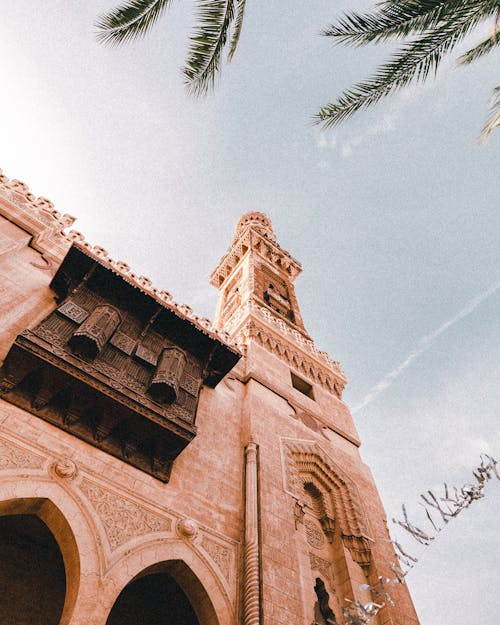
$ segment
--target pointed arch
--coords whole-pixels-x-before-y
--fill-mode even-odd
[[[106,573],[106,579],[109,583],[105,584],[100,598],[101,608],[106,612],[106,617],[98,620],[104,624],[121,592],[132,582],[146,575],[167,574],[176,582],[189,601],[201,625],[232,625],[236,619],[234,608],[228,596],[220,577],[203,556],[190,541],[178,539],[170,540],[154,540],[133,549],[118,560]]]
[[[304,488],[313,489],[316,494],[317,502],[321,501],[325,512],[325,524],[334,519],[339,525],[343,542],[353,558],[366,572],[369,568],[371,560],[371,544],[372,540],[369,536],[367,520],[356,485],[346,474],[326,453],[317,443],[305,441],[283,440],[286,466],[286,489],[300,501]]]
[[[37,497],[26,497],[5,500],[0,502],[0,517],[11,517],[16,520],[18,527],[25,532],[27,527],[36,539],[32,539],[35,545],[37,540],[46,548],[50,547],[50,542],[49,534],[55,541],[63,563],[65,581],[64,586],[64,598],[61,610],[60,625],[65,625],[70,622],[76,601],[80,582],[80,560],[75,537],[68,522],[60,510],[50,499]],[[42,522],[37,524],[28,519],[37,517]],[[56,561],[60,555],[53,550],[52,558]],[[50,584],[52,580],[48,579],[46,583]]]

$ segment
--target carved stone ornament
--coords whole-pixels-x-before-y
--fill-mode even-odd
[[[366,516],[363,510],[356,485],[332,459],[314,442],[288,440],[283,445],[285,466],[286,490],[296,498],[302,496],[305,484],[312,484],[321,494],[324,510],[320,518],[322,528],[329,540],[333,538],[336,523],[338,523],[344,544],[351,554],[353,560],[367,571],[371,560],[371,541],[368,535]],[[316,539],[311,531],[306,537],[311,547]]]
[[[316,570],[320,572],[323,576],[329,580],[331,580],[331,564],[328,560],[324,559],[313,553],[309,553],[309,555],[311,570]]]
[[[304,523],[305,511],[305,505],[304,503],[297,500],[295,502],[294,509],[295,529],[298,529],[298,525]]]
[[[324,515],[320,520],[321,528],[322,526],[323,531],[327,537],[329,543],[332,543],[333,541],[335,530],[335,519],[330,517],[329,515]]]
[[[306,530],[306,534],[307,542],[313,547],[317,549],[321,549],[324,544],[324,536],[321,530],[317,526],[315,522],[312,519],[306,518],[304,523]]]
[[[335,394],[341,399],[341,390],[345,385],[345,381],[339,377],[344,375],[337,361],[333,361],[323,352],[314,347],[312,341],[306,339],[297,331],[290,328],[283,320],[273,317],[266,308],[255,308],[256,315],[263,317],[266,322],[276,326],[276,331],[272,330],[252,316],[238,331],[238,341],[245,345],[252,340],[274,355],[284,361],[301,375],[319,385],[331,394]],[[289,336],[291,340],[287,340]]]
[[[155,532],[163,532],[170,531],[172,523],[171,519],[149,511],[138,505],[110,491],[91,481],[83,479],[80,488],[95,510],[103,526],[112,551],[131,539]]]
[[[191,539],[195,538],[197,536],[199,529],[197,523],[193,520],[189,518],[178,520],[176,527],[178,534],[184,538]]]
[[[13,445],[11,445],[3,441],[0,441],[0,469],[15,469],[19,468],[40,469],[43,465],[43,460],[36,456]]]
[[[222,545],[211,540],[204,536],[201,546],[208,553],[210,557],[217,565],[225,579],[229,581],[230,573],[230,566],[231,558],[229,549]]]
[[[362,536],[344,535],[343,533],[342,538],[344,544],[349,551],[354,561],[358,563],[365,571],[368,571],[371,561],[370,541],[366,537]]]
[[[54,473],[59,477],[65,479],[73,479],[77,474],[77,466],[72,460],[67,458],[63,458],[58,460],[53,463],[51,467]]]

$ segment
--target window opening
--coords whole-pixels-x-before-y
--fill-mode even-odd
[[[313,389],[312,385],[295,374],[291,371],[291,376],[292,386],[306,396],[313,400],[315,399],[314,396]]]

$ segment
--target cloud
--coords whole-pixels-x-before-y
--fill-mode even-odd
[[[337,140],[335,135],[328,136],[324,131],[316,131],[316,146],[322,149],[330,149],[334,150],[337,145]]]
[[[391,386],[394,381],[411,365],[413,361],[430,348],[434,341],[449,328],[475,311],[483,302],[500,289],[500,280],[493,284],[487,289],[472,299],[455,315],[440,326],[433,332],[422,337],[418,342],[414,349],[400,365],[383,376],[381,380],[371,388],[361,403],[353,408],[352,413],[354,414],[368,405],[377,397]]]

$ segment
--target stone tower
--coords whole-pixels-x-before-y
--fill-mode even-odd
[[[377,587],[378,577],[393,577],[390,566],[395,557],[387,538],[384,512],[369,471],[360,459],[358,436],[342,394],[346,380],[339,364],[315,347],[303,324],[293,285],[302,267],[278,244],[269,218],[258,212],[240,218],[231,247],[210,278],[220,295],[215,327],[141,277],[75,232],[65,233],[73,219],[59,214],[47,200],[34,197],[23,183],[0,176],[0,589],[0,622],[22,625],[252,625],[330,625],[343,622],[342,607],[352,600],[384,602],[366,588]],[[370,622],[379,625],[419,625],[407,589],[404,585],[391,587],[392,598]]]
[[[364,604],[381,600],[362,587],[370,585],[377,589],[378,577],[395,578],[389,567],[396,559],[388,539],[385,514],[369,469],[362,463],[359,453],[360,442],[349,409],[341,398],[346,379],[339,363],[315,347],[303,324],[293,284],[302,269],[300,264],[278,244],[270,219],[259,211],[245,214],[238,222],[231,247],[211,276],[211,281],[220,291],[215,325],[238,341],[245,351],[237,378],[246,388],[242,417],[246,437],[258,451],[258,463],[250,466],[259,487],[252,501],[247,498],[247,516],[258,519],[260,531],[253,527],[253,536],[245,535],[247,567],[253,558],[253,578],[248,574],[244,584],[244,596],[254,599],[245,615],[249,623],[268,622],[343,623],[342,608],[357,598]],[[418,623],[407,589],[401,586],[390,590],[394,606],[388,604],[370,622],[400,624]]]

